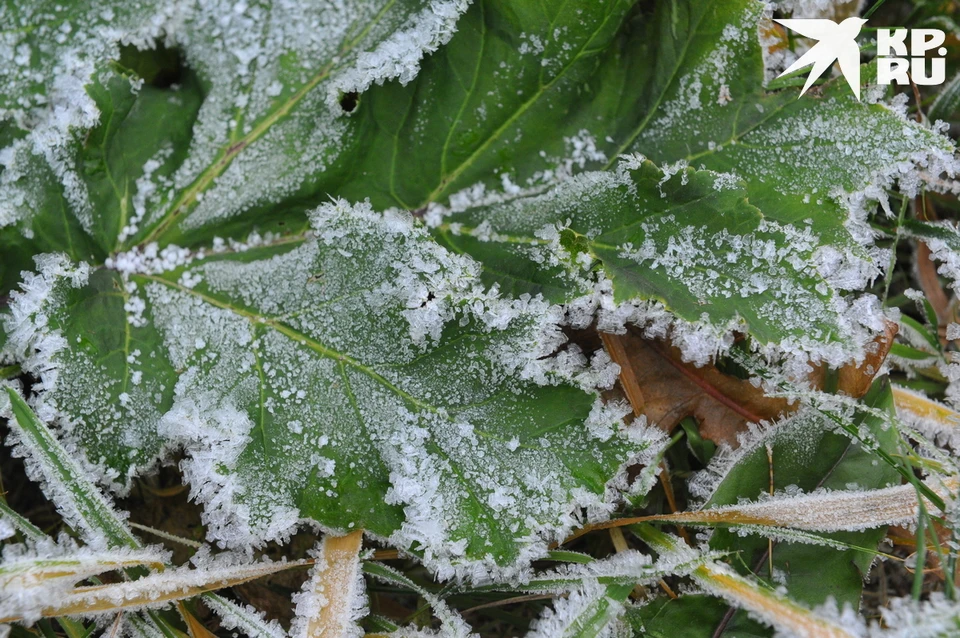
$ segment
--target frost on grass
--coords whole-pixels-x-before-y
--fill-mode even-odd
[[[881,610],[884,628],[876,624],[870,627],[869,638],[936,638],[955,634],[960,626],[960,610],[955,601],[950,600],[939,592],[931,592],[929,600],[920,602],[905,598],[893,599],[889,608]]]
[[[624,631],[620,626],[621,618],[626,611],[622,602],[608,596],[607,587],[593,581],[587,582],[564,598],[556,599],[552,608],[547,608],[532,625],[527,638],[563,638],[583,635],[587,634],[604,638],[623,635]]]
[[[66,596],[74,586],[92,576],[138,565],[160,565],[169,559],[169,553],[154,548],[99,550],[79,547],[69,539],[63,536],[58,543],[49,538],[25,545],[8,545],[4,547],[0,564],[0,617],[20,617],[31,623],[40,618],[43,610],[59,599]]]
[[[177,567],[151,573],[136,580],[122,581],[104,585],[73,588],[57,598],[44,600],[44,615],[93,617],[114,614],[120,610],[128,611],[165,607],[170,601],[191,598],[202,593],[263,577],[303,563],[273,562],[265,561],[239,564],[232,555],[225,554],[198,567]]]
[[[410,626],[402,628],[397,635],[406,638],[425,638],[435,636],[445,638],[474,638],[478,635],[473,633],[469,625],[465,622],[460,614],[450,608],[448,604],[434,593],[419,585],[399,571],[382,563],[367,562],[364,566],[365,573],[386,584],[397,585],[409,591],[416,592],[430,607],[433,614],[440,622],[439,631],[423,630]]]
[[[607,585],[622,585],[632,587],[638,584],[642,585],[654,583],[666,576],[671,575],[677,576],[689,573],[711,557],[692,550],[688,551],[667,552],[661,555],[655,563],[648,556],[632,549],[615,554],[604,559],[582,564],[564,564],[553,570],[539,573],[526,582],[508,584],[502,591],[519,591],[560,594],[578,589],[585,584],[598,582]],[[500,589],[495,584],[491,589]]]
[[[287,634],[276,620],[267,620],[260,611],[250,605],[243,605],[229,601],[220,597],[204,597],[204,604],[217,614],[223,627],[228,630],[237,630],[248,636],[260,638],[287,638]]]
[[[758,526],[782,527],[815,532],[857,531],[894,525],[909,527],[916,521],[919,505],[916,488],[908,484],[876,490],[818,490],[811,493],[802,493],[795,485],[781,493],[753,502],[744,502],[737,505],[714,507],[678,516],[677,520],[694,525],[701,524],[705,525],[724,524],[749,526],[756,532]],[[940,491],[947,496],[956,486],[953,482]],[[766,535],[770,530],[762,530]]]
[[[92,216],[99,214],[83,180],[78,141],[101,120],[101,112],[88,89],[108,61],[119,59],[122,44],[145,50],[161,44],[181,51],[185,62],[208,86],[186,155],[174,171],[151,177],[166,150],[146,164],[136,186],[136,213],[120,231],[124,238],[141,237],[183,206],[197,205],[184,223],[189,229],[233,217],[257,205],[273,203],[296,192],[307,181],[324,172],[347,144],[339,95],[393,79],[407,83],[417,72],[422,58],[450,39],[468,0],[421,0],[399,4],[377,0],[299,3],[281,0],[265,3],[159,0],[135,4],[103,0],[79,6],[17,1],[0,7],[0,16],[9,27],[0,37],[0,100],[0,120],[13,121],[27,132],[0,153],[4,170],[0,179],[0,227],[19,222],[27,231],[52,176],[62,184],[70,212],[88,232],[95,224]]]
[[[602,363],[571,356],[559,362],[548,357],[563,342],[558,309],[537,298],[506,299],[481,287],[476,262],[443,249],[405,213],[376,214],[367,206],[334,202],[314,212],[315,236],[200,256],[180,255],[171,271],[161,272],[156,260],[118,256],[111,264],[126,264],[122,272],[100,269],[75,284],[57,273],[45,275],[53,283],[14,298],[11,349],[25,359],[32,343],[48,340],[57,346],[34,365],[46,373],[43,389],[33,402],[62,425],[67,442],[101,465],[107,482],[132,473],[129,457],[148,462],[166,446],[180,443],[189,453],[182,466],[195,498],[203,503],[211,537],[226,545],[241,546],[287,536],[300,520],[314,520],[327,530],[365,529],[423,557],[441,575],[476,579],[520,574],[529,560],[578,522],[606,517],[628,485],[625,466],[649,460],[663,438],[639,424],[624,428],[621,406],[601,406],[595,391],[582,387],[610,377]],[[99,309],[95,320],[113,335],[147,335],[113,368],[77,367],[78,356],[94,359],[118,345],[77,342],[67,328],[47,319],[63,316],[69,306]],[[93,385],[110,388],[125,381],[129,386],[110,411],[86,411]],[[137,438],[150,431],[158,434],[137,445]]]
[[[732,331],[749,331],[758,345],[774,347],[780,352],[838,364],[861,355],[862,348],[884,324],[881,309],[872,297],[846,298],[837,295],[829,256],[846,249],[820,236],[814,224],[790,225],[773,221],[747,202],[745,184],[728,175],[690,169],[682,164],[660,168],[638,156],[625,156],[616,171],[581,174],[544,193],[497,199],[486,196],[480,206],[454,212],[434,206],[426,217],[439,241],[471,255],[490,268],[484,277],[514,293],[543,294],[552,299],[568,302],[568,320],[584,327],[597,315],[603,329],[619,331],[626,321],[656,330],[667,319],[663,306],[686,323],[675,322],[673,337],[689,359],[702,363],[731,342]]]
[[[358,552],[362,538],[355,537],[363,533],[359,532],[338,539],[326,535],[313,555],[316,562],[302,588],[293,598],[296,616],[291,627],[292,638],[309,638],[324,634],[340,636],[344,638],[358,638],[366,634],[358,622],[369,614],[367,593]]]

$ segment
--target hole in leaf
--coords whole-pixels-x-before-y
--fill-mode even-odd
[[[121,47],[118,64],[125,69],[135,74],[144,80],[145,84],[156,88],[165,89],[178,84],[182,84],[186,70],[180,50],[175,48],[169,48],[157,41],[155,47],[141,50],[131,45],[125,45]]]
[[[359,96],[357,92],[349,92],[341,95],[339,102],[341,109],[346,113],[350,113],[355,110],[359,102]]]
[[[429,302],[435,299],[435,295],[431,290],[428,294],[427,299],[423,302],[422,302],[420,307],[422,308],[426,307]]]

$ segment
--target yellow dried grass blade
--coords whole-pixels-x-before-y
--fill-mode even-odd
[[[163,568],[162,557],[157,552],[148,550],[139,554],[127,552],[115,555],[108,551],[99,556],[92,556],[73,558],[66,556],[57,558],[16,560],[0,564],[0,591],[14,587],[31,587],[42,586],[49,581],[68,579],[76,582],[95,575],[114,570],[146,565],[158,568]]]
[[[170,602],[184,599],[218,589],[236,585],[277,572],[310,564],[311,560],[291,562],[222,567],[203,569],[175,569],[149,575],[134,581],[103,585],[75,588],[66,592],[61,599],[40,611],[43,618],[68,615],[88,615],[157,606]],[[17,615],[0,619],[0,624],[22,620]]]
[[[640,522],[662,522],[709,526],[719,524],[765,526],[826,533],[844,531],[854,531],[912,522],[916,520],[919,503],[916,487],[908,484],[883,489],[866,491],[841,491],[781,497],[737,506],[726,506],[703,510],[645,517],[636,520]],[[955,491],[960,483],[957,479],[947,479],[938,485],[930,485],[931,489],[943,496]]]
[[[298,618],[291,633],[298,638],[338,638],[349,634],[354,624],[355,603],[363,592],[356,591],[362,582],[359,554],[362,543],[362,529],[340,537],[328,536],[323,539],[311,578],[304,586],[304,592],[298,597],[297,612]]]
[[[691,576],[698,585],[712,595],[722,598],[735,606],[743,609],[759,620],[787,634],[803,638],[857,638],[857,634],[852,633],[829,619],[741,576],[725,565],[714,562],[706,562],[692,572]],[[648,525],[638,525],[631,529],[646,543],[661,553],[690,553],[695,552],[678,539],[663,533]]]
[[[891,386],[895,405],[898,411],[905,411],[917,417],[935,422],[945,427],[960,429],[960,414],[947,406],[917,393],[898,386]]]
[[[710,563],[700,567],[692,573],[693,579],[706,590],[745,610],[764,622],[782,630],[788,630],[790,634],[803,638],[857,638],[855,634],[851,633],[839,625],[818,616],[814,612],[791,601],[785,597],[759,586],[734,572],[725,566],[715,563]]]
[[[177,607],[180,614],[186,623],[190,638],[216,638],[215,634],[209,631],[187,608],[182,602],[178,602]]]

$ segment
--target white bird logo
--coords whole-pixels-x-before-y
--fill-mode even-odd
[[[835,61],[839,62],[841,72],[858,100],[860,99],[860,49],[856,39],[867,20],[860,18],[850,17],[839,24],[827,19],[779,19],[775,21],[807,38],[818,40],[818,43],[784,71],[780,77],[812,64],[813,66],[801,93],[801,98],[813,84]]]

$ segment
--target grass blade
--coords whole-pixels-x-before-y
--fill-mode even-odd
[[[892,525],[907,525],[916,521],[920,504],[917,490],[911,483],[878,490],[860,491],[837,491],[776,497],[752,503],[694,511],[637,518],[636,522],[659,522],[706,526],[724,525],[787,528],[804,531],[829,533],[843,531],[856,531]],[[941,487],[930,487],[945,497],[960,486],[960,481],[948,478]]]
[[[276,622],[266,620],[259,611],[250,606],[242,606],[218,595],[209,592],[202,595],[205,604],[220,617],[222,626],[227,629],[237,631],[251,638],[287,638],[287,634]]]
[[[786,634],[804,638],[857,638],[857,634],[852,633],[839,624],[824,617],[822,613],[812,611],[769,589],[765,588],[735,572],[725,565],[711,561],[703,564],[691,573],[692,579],[706,591],[746,611],[760,621]],[[632,528],[637,536],[657,551],[667,553],[692,551],[678,539],[662,533],[647,525],[638,525]]]
[[[10,421],[16,444],[15,451],[33,460],[33,471],[38,473],[46,488],[46,492],[68,523],[80,532],[88,544],[97,547],[118,547],[139,548],[141,544],[118,515],[110,502],[90,480],[83,469],[65,449],[47,427],[35,414],[15,389],[6,386],[6,394],[13,417]]]
[[[356,621],[366,614],[367,600],[359,557],[363,536],[361,529],[341,537],[326,535],[319,545],[317,560],[303,591],[295,597],[297,615],[291,633],[298,638],[321,638],[352,635],[358,632]]]
[[[41,614],[44,618],[68,615],[92,615],[144,608],[162,606],[166,603],[191,597],[213,590],[233,586],[280,571],[307,565],[310,561],[297,561],[248,565],[229,564],[225,566],[196,569],[185,568],[171,569],[161,573],[154,573],[134,581],[74,588],[64,594],[54,603],[42,609]],[[8,616],[0,619],[0,624],[22,620],[20,616]]]

